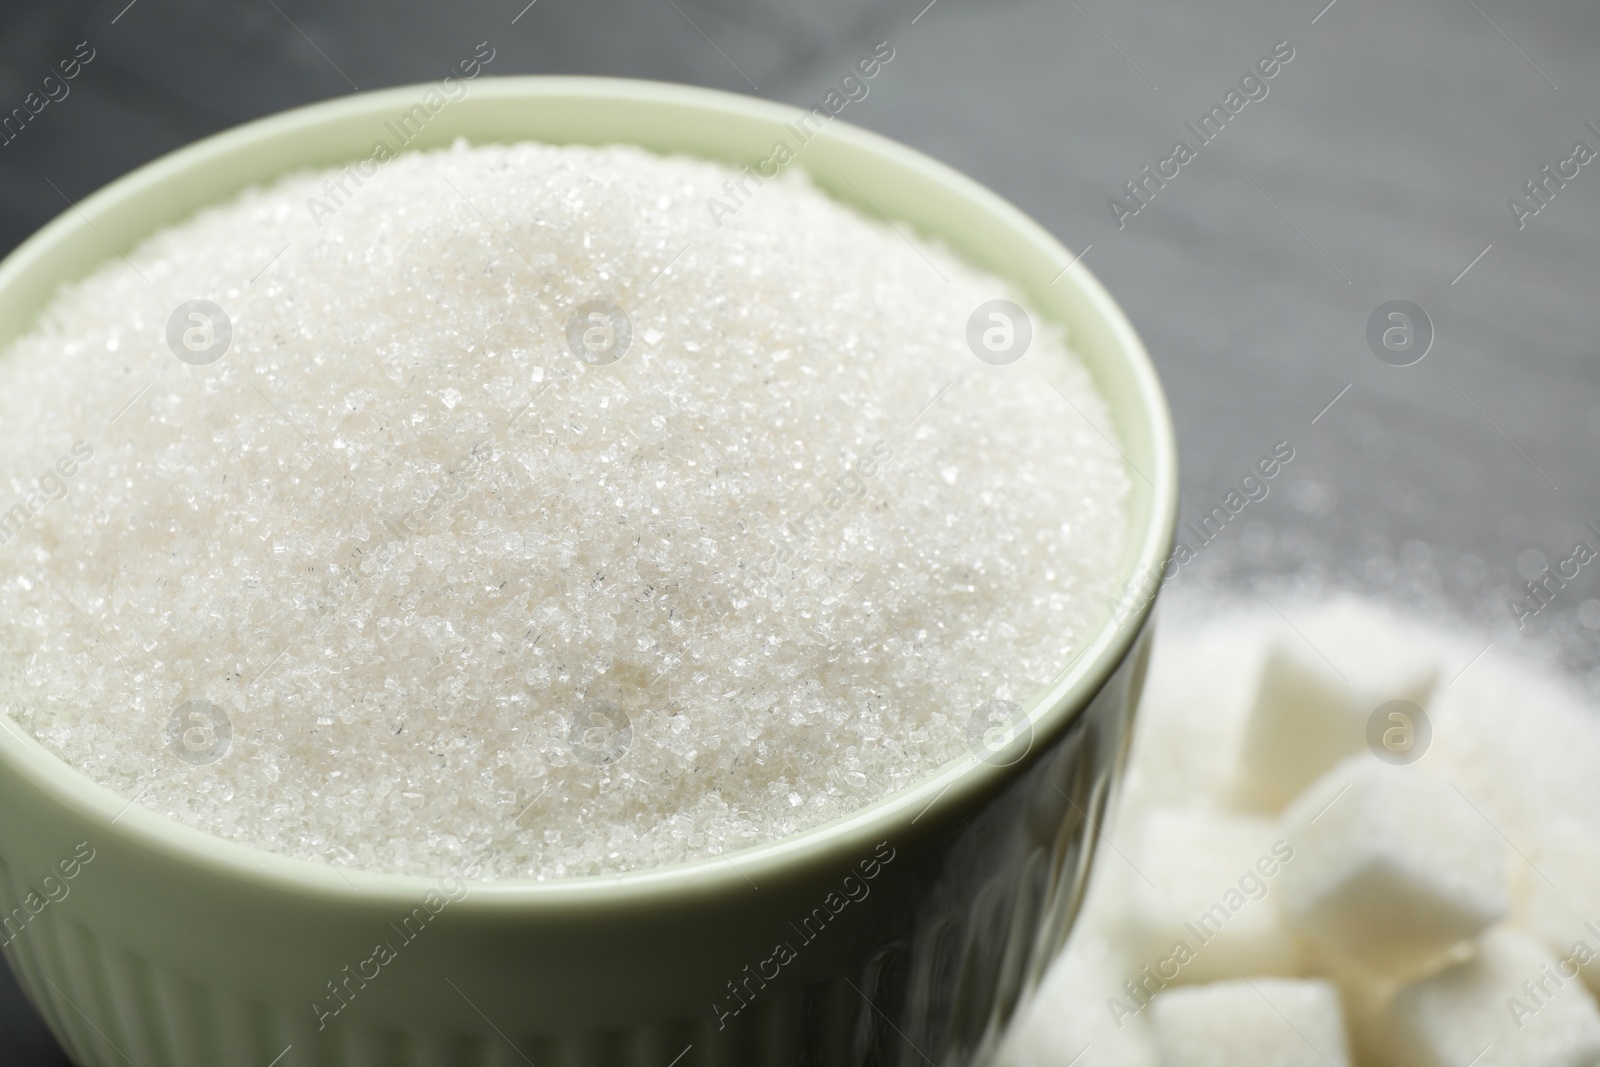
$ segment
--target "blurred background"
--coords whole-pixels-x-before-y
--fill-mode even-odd
[[[881,40],[895,55],[845,117],[960,168],[1020,205],[1081,256],[1126,308],[1162,371],[1177,425],[1185,482],[1180,520],[1198,520],[1282,441],[1296,454],[1265,500],[1250,504],[1174,581],[1191,595],[1289,596],[1347,584],[1475,618],[1491,647],[1523,646],[1586,676],[1600,695],[1600,581],[1586,571],[1520,630],[1510,607],[1526,580],[1569,555],[1578,539],[1600,548],[1600,497],[1600,160],[1580,165],[1577,142],[1600,152],[1600,6],[1580,0],[1419,0],[1415,2],[1106,0],[467,0],[451,3],[282,0],[58,0],[0,5],[0,252],[9,250],[80,197],[167,151],[251,118],[355,91],[437,79],[482,41],[494,50],[486,75],[541,73],[629,76],[705,85],[810,107]],[[54,1067],[68,1063],[0,968],[0,1065]],[[1224,98],[1274,50],[1292,56],[1240,106]],[[1183,139],[1196,156],[1161,186],[1147,178]],[[1208,144],[1188,130],[1217,106],[1238,110]],[[1389,319],[1392,300],[1416,305]]]

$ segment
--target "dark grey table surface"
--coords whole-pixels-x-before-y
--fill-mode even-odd
[[[0,149],[0,249],[9,249],[76,199],[153,157],[244,119],[355,90],[433,79],[480,40],[497,50],[491,73],[592,73],[691,82],[810,106],[876,42],[889,40],[896,55],[847,118],[940,157],[1009,197],[1075,249],[1121,301],[1150,347],[1172,400],[1184,468],[1183,519],[1207,510],[1279,440],[1297,450],[1284,480],[1208,547],[1178,581],[1196,589],[1225,588],[1247,574],[1271,598],[1343,581],[1477,613],[1495,646],[1535,642],[1585,671],[1595,660],[1600,597],[1587,574],[1519,635],[1506,602],[1524,576],[1566,555],[1600,513],[1594,462],[1600,453],[1600,160],[1533,200],[1524,185],[1572,157],[1576,141],[1600,151],[1600,6],[1575,0],[1425,0],[1396,6],[1363,0],[1226,0],[1204,5],[1174,0],[928,0],[778,2],[766,0],[474,0],[458,3],[280,0],[116,0],[0,6],[0,115],[9,112],[84,40],[95,53],[63,99],[48,105]],[[1374,309],[1398,298],[1422,307],[1435,335],[1425,359],[1404,368],[1379,360],[1365,337]],[[34,1067],[67,1063],[0,967],[0,1065]],[[1294,55],[1207,145],[1188,131],[1281,41]],[[1183,139],[1197,154],[1121,226],[1110,204]],[[1541,210],[1518,221],[1510,198]]]

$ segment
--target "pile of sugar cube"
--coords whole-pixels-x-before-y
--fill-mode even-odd
[[[1344,594],[1314,602],[1166,613],[1159,630],[1125,787],[1115,819],[1100,841],[1094,879],[1072,939],[1000,1052],[1005,1067],[1577,1067],[1600,1065],[1600,716],[1558,669],[1444,625],[1407,618],[1372,600]]]

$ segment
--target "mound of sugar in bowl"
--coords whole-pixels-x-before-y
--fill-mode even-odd
[[[393,158],[359,181],[343,172],[294,174],[175,225],[64,290],[0,360],[0,708],[72,765],[147,808],[234,840],[321,862],[403,873],[445,872],[492,847],[488,878],[544,878],[617,872],[723,854],[838,818],[968,754],[969,723],[999,702],[1028,703],[1104,625],[1128,541],[1128,481],[1107,407],[1057,328],[985,305],[1024,298],[931,242],[835,202],[795,175],[724,211],[728,167],[629,148],[464,145]]]

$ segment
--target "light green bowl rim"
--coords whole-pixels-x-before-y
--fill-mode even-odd
[[[1081,262],[1025,214],[973,180],[899,143],[835,119],[815,135],[833,155],[867,157],[922,177],[989,216],[1009,247],[982,255],[978,234],[933,233],[968,258],[1005,278],[1038,304],[1055,286],[1074,291],[1109,342],[1100,353],[1079,352],[1109,403],[1133,471],[1133,532],[1124,575],[1157,573],[1167,559],[1175,526],[1178,468],[1170,414],[1156,374],[1142,343],[1119,307]],[[144,165],[69,208],[0,262],[0,349],[26,329],[59,288],[148,235],[235,191],[294,170],[360,158],[347,152],[324,161],[295,157],[279,167],[232,174],[232,187],[196,178],[198,167],[221,165],[279,137],[365,116],[376,125],[413,105],[430,86],[414,85],[345,97],[273,115],[217,134]],[[892,838],[926,815],[957,806],[1015,773],[1014,769],[958,758],[917,783],[839,819],[779,840],[719,856],[618,875],[474,883],[471,899],[485,909],[552,907],[687,899],[770,878],[859,843]],[[62,761],[6,715],[0,713],[0,762],[87,823],[172,862],[315,897],[411,902],[440,881],[437,877],[390,874],[327,866],[232,842],[137,806]],[[706,123],[782,125],[805,111],[727,92],[629,79],[533,76],[479,79],[449,121],[425,128],[415,148],[441,147],[472,122],[468,110],[490,113],[509,102],[545,105],[544,126],[562,127],[561,109],[636,108],[679,123],[659,146],[633,139],[652,149],[748,163],[724,151],[671,147],[685,140],[705,142],[719,138]],[[1149,600],[1106,624],[1077,659],[1029,704],[1033,737],[1053,736],[1085,707],[1128,653],[1153,605]],[[871,215],[860,194],[862,186],[893,197],[895,188],[878,186],[871,168],[852,172],[842,189],[836,173],[812,172],[819,186]],[[525,133],[475,130],[465,134],[476,143],[541,139]],[[618,138],[565,129],[557,143],[616,143]]]

